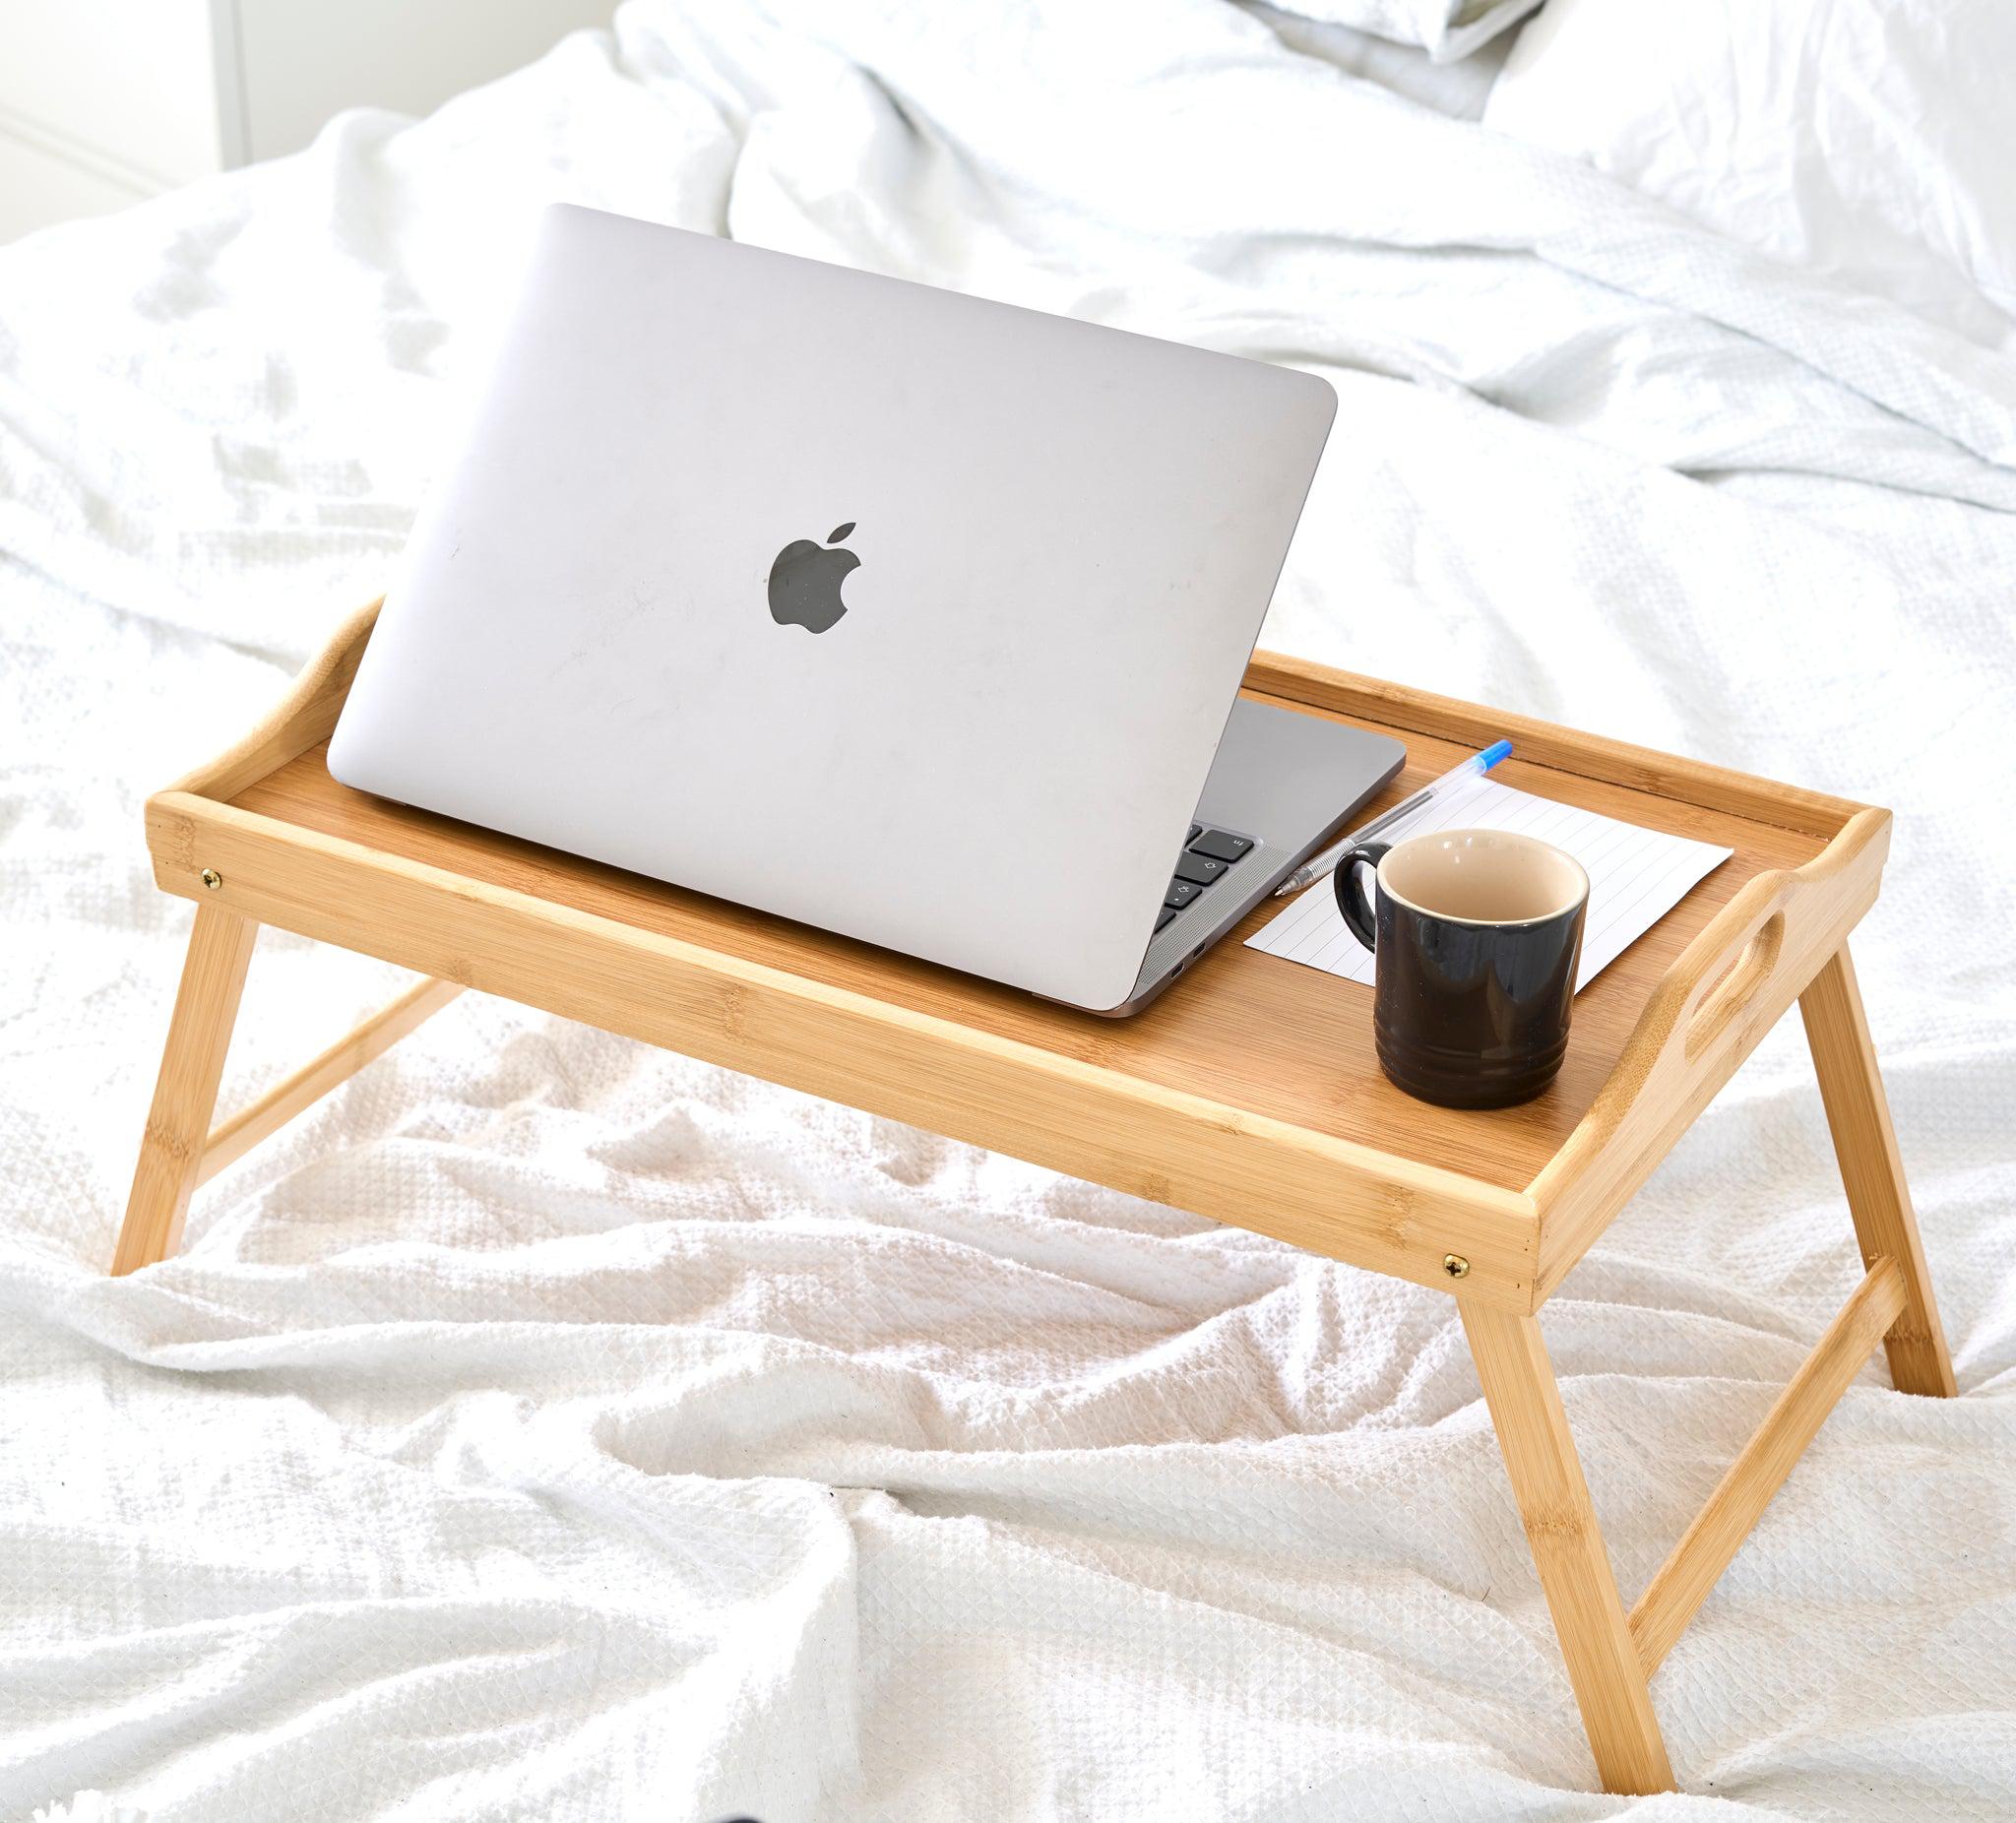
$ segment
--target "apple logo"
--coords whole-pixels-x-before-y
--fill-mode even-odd
[[[781,625],[798,625],[817,635],[831,629],[848,611],[841,593],[846,578],[860,562],[852,550],[826,547],[805,538],[788,544],[776,557],[768,578],[768,598],[772,618]],[[830,534],[826,546],[837,546],[853,532],[856,522],[846,522]]]

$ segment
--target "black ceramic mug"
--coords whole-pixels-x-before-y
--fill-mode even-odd
[[[1494,830],[1424,833],[1394,845],[1368,842],[1349,851],[1335,868],[1334,890],[1345,923],[1375,958],[1374,1039],[1380,1066],[1396,1085],[1418,1098],[1445,1105],[1480,1108],[1509,1105],[1538,1096],[1556,1075],[1565,1052],[1589,890],[1587,875],[1571,855],[1530,837]],[[1359,868],[1376,869],[1376,911],[1367,903]]]

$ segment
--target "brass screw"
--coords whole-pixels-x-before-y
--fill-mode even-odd
[[[1453,1279],[1460,1279],[1468,1275],[1471,1269],[1468,1259],[1458,1254],[1450,1253],[1444,1256],[1443,1267],[1446,1274]]]
[[[206,867],[202,871],[200,876],[202,883],[208,890],[215,891],[220,888],[222,884],[222,876],[214,869]]]

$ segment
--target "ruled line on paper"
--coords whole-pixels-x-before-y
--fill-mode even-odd
[[[1381,840],[1394,844],[1411,836],[1452,829],[1487,828],[1530,835],[1563,849],[1581,862],[1592,884],[1577,985],[1578,991],[1679,902],[1692,887],[1733,853],[1732,849],[1659,832],[1518,790],[1485,777],[1476,777],[1435,797],[1382,833]],[[1327,878],[1310,886],[1247,941],[1248,947],[1369,985],[1374,977],[1373,958],[1352,934],[1336,909],[1333,882]]]

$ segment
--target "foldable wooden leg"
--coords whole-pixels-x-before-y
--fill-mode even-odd
[[[425,977],[248,1106],[214,1128],[206,1141],[197,1168],[196,1183],[200,1186],[385,1052],[463,992],[460,983]]]
[[[1628,1625],[1537,1321],[1532,1317],[1457,1300],[1489,1411],[1604,1788],[1614,1794],[1643,1794],[1672,1789],[1673,1781],[1640,1658]]]
[[[1902,1271],[1906,1294],[1903,1310],[1883,1338],[1894,1386],[1903,1393],[1952,1397],[1957,1389],[1859,992],[1847,946],[1833,956],[1800,996],[1800,1006],[1818,1081],[1865,1268],[1888,1256]]]
[[[258,925],[253,921],[213,907],[199,907],[171,1018],[168,1036],[111,1271],[116,1277],[158,1261],[175,1248],[198,1172]]]
[[[1679,1638],[1903,1305],[1903,1281],[1895,1262],[1884,1258],[1866,1275],[1738,1455],[1631,1610],[1629,1622],[1648,1678]]]

